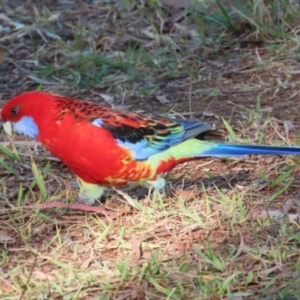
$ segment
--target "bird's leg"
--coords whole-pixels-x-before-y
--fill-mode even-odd
[[[78,182],[80,189],[79,196],[79,200],[78,202],[84,203],[89,205],[93,205],[97,199],[100,199],[104,192],[104,187],[94,184],[88,183],[82,180],[81,178],[77,177]]]
[[[155,180],[148,180],[147,179],[146,184],[149,188],[148,196],[150,199],[150,195],[152,191],[155,192],[159,193],[159,191],[163,189],[166,185],[166,180],[164,178],[160,177]]]

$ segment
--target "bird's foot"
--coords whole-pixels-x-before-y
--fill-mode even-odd
[[[160,177],[155,180],[147,180],[146,183],[147,186],[152,187],[158,190],[159,190],[163,189],[166,185],[166,180],[164,178]]]
[[[75,201],[78,203],[86,204],[88,205],[92,205],[94,204],[96,200],[100,199],[103,194],[104,190],[104,187],[98,185],[85,182],[82,179],[78,178],[78,182],[80,189],[79,195],[77,200]]]
[[[161,196],[161,191],[162,191],[166,185],[166,180],[163,178],[161,177],[155,180],[151,181],[150,180],[146,181],[146,185],[149,187],[148,194],[148,198],[151,199],[151,198],[154,199]]]

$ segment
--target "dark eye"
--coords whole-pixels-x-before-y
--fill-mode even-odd
[[[11,114],[12,116],[16,116],[18,112],[19,108],[18,106],[14,106],[11,110]]]

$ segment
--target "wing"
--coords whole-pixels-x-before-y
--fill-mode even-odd
[[[116,140],[120,146],[130,149],[133,153],[136,160],[145,160],[150,156],[165,150],[188,139],[199,135],[210,129],[209,125],[203,123],[199,121],[190,121],[176,120],[164,118],[151,118],[129,113],[112,110],[98,117],[91,118],[89,120],[93,125],[98,126],[110,132]]]
[[[150,156],[165,150],[171,147],[197,135],[200,133],[209,129],[208,125],[198,122],[185,122],[172,120],[148,119],[138,125],[139,127],[121,122],[119,126],[112,125],[110,121],[106,122],[100,119],[102,123],[101,127],[111,132],[114,138],[117,140],[118,144],[131,150],[134,154],[134,158],[137,160],[145,160]],[[99,119],[96,119],[91,123],[95,125],[99,124]]]
[[[60,99],[60,111],[64,114],[60,116],[63,118],[65,113],[72,113],[77,121],[87,121],[93,125],[100,127],[110,132],[119,145],[128,149],[132,152],[135,160],[145,160],[150,156],[165,150],[190,138],[197,137],[202,139],[203,134],[210,130],[210,126],[199,121],[176,120],[172,119],[157,117],[152,118],[128,112],[113,109],[78,100]]]

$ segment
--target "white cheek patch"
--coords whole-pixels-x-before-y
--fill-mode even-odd
[[[32,117],[24,116],[26,117],[22,117],[18,122],[14,123],[12,123],[14,131],[19,134],[23,134],[29,137],[34,139],[38,136],[39,132],[38,126],[37,126]]]

